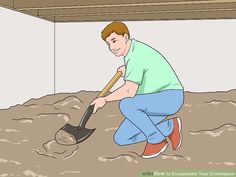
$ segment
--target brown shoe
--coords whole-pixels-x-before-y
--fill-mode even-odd
[[[174,119],[173,117],[174,124],[174,128],[172,132],[169,136],[170,139],[172,143],[172,147],[175,151],[176,150],[181,146],[182,142],[182,138],[181,127],[182,127],[180,118],[179,117],[175,117]]]
[[[166,150],[168,146],[168,143],[166,139],[161,142],[156,144],[153,144],[147,143],[144,151],[142,155],[143,158],[152,158],[156,157]]]

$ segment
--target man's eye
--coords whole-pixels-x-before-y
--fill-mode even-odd
[[[117,41],[115,40],[112,42],[115,43]]]

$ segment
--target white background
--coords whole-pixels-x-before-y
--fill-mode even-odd
[[[27,101],[28,99],[40,97],[46,94],[53,93],[53,49],[54,45],[53,34],[53,23],[10,10],[2,8],[0,8],[0,108],[4,108]]]
[[[227,90],[236,88],[236,20],[187,20],[185,21],[149,21],[125,22],[130,30],[131,37],[146,43],[157,49],[165,56],[176,72],[186,91],[192,91],[197,92]],[[108,23],[102,23],[89,22],[85,23],[60,23],[56,25],[57,33],[56,31],[57,41],[56,45],[58,68],[57,92],[65,91],[74,92],[81,89],[92,90],[101,90],[105,84],[114,73],[117,67],[123,63],[123,59],[115,57],[108,49],[106,45],[102,40],[100,36],[100,32]]]

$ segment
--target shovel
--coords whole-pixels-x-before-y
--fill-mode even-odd
[[[96,129],[89,129],[85,127],[86,124],[92,114],[94,109],[94,105],[90,105],[87,109],[82,118],[78,126],[73,126],[69,124],[67,124],[57,131],[55,138],[57,142],[58,143],[62,145],[72,145],[80,143],[88,138]],[[102,97],[106,95],[108,92],[119,79],[122,75],[122,71],[118,71],[115,75],[109,82],[101,92],[98,96],[98,97]]]

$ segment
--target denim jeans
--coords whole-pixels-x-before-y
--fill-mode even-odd
[[[137,143],[144,141],[153,144],[163,141],[166,137],[170,135],[174,127],[173,119],[164,120],[167,116],[172,115],[179,111],[183,104],[184,100],[184,94],[183,90],[177,90],[166,90],[155,93],[137,95],[134,97],[129,97],[125,98],[120,101],[120,110],[125,118],[118,129],[114,135],[114,141],[119,145],[127,145]]]

